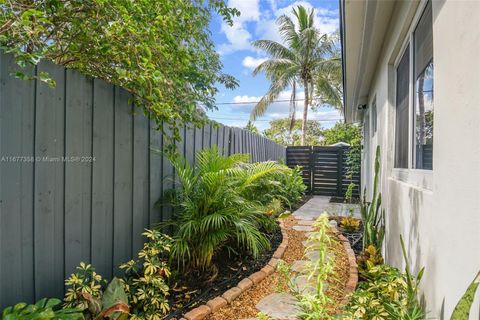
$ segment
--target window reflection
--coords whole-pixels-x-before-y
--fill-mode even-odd
[[[432,169],[433,165],[432,157],[433,155],[433,119],[434,115],[433,102],[433,62],[430,62],[417,78],[416,83],[416,97],[415,120],[415,133],[416,169]]]

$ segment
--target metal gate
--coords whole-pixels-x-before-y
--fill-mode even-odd
[[[345,147],[321,146],[299,146],[297,147],[287,147],[287,166],[292,167],[298,166],[302,167],[302,177],[309,193],[315,195],[322,195],[329,196],[344,197],[348,187],[351,182],[355,183],[355,187],[353,191],[353,197],[359,197],[360,175],[358,174],[354,175],[351,181],[346,175],[348,170],[346,161],[349,148]]]

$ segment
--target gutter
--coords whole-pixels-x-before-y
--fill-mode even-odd
[[[346,65],[345,60],[346,62],[345,41],[345,0],[339,0],[340,25],[340,36],[341,48],[342,70],[342,84],[343,88],[342,92],[343,98],[343,110],[344,122],[347,123],[346,106]]]

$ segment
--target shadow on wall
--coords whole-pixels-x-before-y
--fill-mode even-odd
[[[423,193],[416,189],[410,188],[409,192],[410,208],[410,217],[408,244],[408,249],[409,261],[413,264],[410,266],[414,272],[418,272],[422,267],[420,258],[422,254],[422,247],[418,244],[422,242],[421,235],[419,231],[419,221],[420,213],[423,202]],[[411,254],[415,251],[415,255]]]
[[[399,238],[401,234],[407,239],[406,245],[412,270],[416,272],[422,268],[421,261],[422,248],[419,244],[421,240],[421,235],[419,230],[420,210],[423,204],[423,193],[417,189],[409,188],[408,195],[405,195],[406,191],[402,184],[392,181],[389,190],[389,208],[390,212],[387,212],[388,226],[387,236],[388,240],[387,256],[390,263],[396,266],[400,266],[404,265],[402,251]],[[403,198],[408,198],[408,201],[402,201]]]

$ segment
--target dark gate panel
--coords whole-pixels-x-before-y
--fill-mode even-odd
[[[342,163],[342,156],[343,150],[339,148],[323,147],[313,147],[312,152],[312,162],[311,166],[312,170],[312,194],[330,196],[341,196],[338,187],[340,167]]]
[[[302,175],[304,183],[307,187],[307,192],[310,193],[311,191],[311,185],[312,181],[311,174],[311,148],[313,147],[307,146],[297,146],[293,147],[287,147],[286,156],[287,161],[286,165],[292,168],[298,166],[302,167]]]
[[[353,197],[359,197],[360,174],[355,174],[351,179],[347,178],[348,167],[347,162],[348,147],[318,146],[302,146],[298,147],[287,147],[287,164],[289,167],[302,166],[302,176],[310,194],[317,195],[344,197],[350,183],[355,183],[355,187],[353,191]]]

